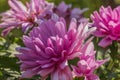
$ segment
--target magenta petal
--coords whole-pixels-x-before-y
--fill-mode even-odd
[[[37,73],[31,70],[28,70],[24,72],[21,76],[21,78],[30,78],[36,74]]]
[[[69,30],[76,29],[77,27],[77,23],[76,19],[73,18],[71,21],[70,25]]]
[[[38,72],[38,74],[39,74],[43,77],[45,77],[49,75],[54,69],[55,68],[47,68],[49,69],[44,69]]]
[[[84,54],[81,54],[80,59],[84,59],[94,55],[94,47],[93,43],[89,42],[85,44],[82,49],[81,52],[82,53]],[[92,53],[92,54],[91,55],[91,53]]]
[[[27,47],[34,49],[34,47],[33,45],[32,47],[33,43],[31,38],[27,36],[23,36],[23,41]]]
[[[1,35],[4,36],[5,36],[15,27],[10,27],[8,28],[4,30],[3,30]]]
[[[90,67],[89,67],[87,62],[85,60],[81,60],[78,62],[78,66],[80,66],[81,70],[81,71],[83,74],[87,72],[89,72]]]
[[[9,1],[10,8],[11,6],[13,10],[14,9],[16,11],[21,10],[22,11],[26,11],[26,8],[20,1],[16,0],[9,0],[8,3]]]
[[[63,69],[59,69],[52,73],[51,78],[51,80],[72,80],[72,74],[68,66],[67,66]]]
[[[94,74],[90,74],[92,75],[86,76],[84,80],[100,80],[98,76]]]
[[[63,22],[57,22],[55,26],[57,27],[62,36],[65,35],[66,31],[65,24],[64,26]]]
[[[94,34],[95,36],[100,37],[105,37],[107,35],[102,32],[100,31],[95,31]]]
[[[106,37],[107,38],[104,38],[100,41],[98,45],[104,48],[112,44],[112,40],[110,38]]]
[[[96,65],[97,69],[100,65],[104,64],[104,63],[109,61],[109,57],[108,59],[102,60],[98,60],[96,61]]]

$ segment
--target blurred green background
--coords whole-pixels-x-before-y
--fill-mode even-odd
[[[0,80],[18,80],[19,75],[20,77],[19,65],[15,63],[18,61],[14,56],[14,55],[16,52],[14,48],[19,46],[23,45],[21,40],[21,36],[22,34],[18,31],[13,30],[13,34],[10,35],[5,38],[4,37],[0,37]],[[74,8],[75,7],[78,7],[82,9],[83,8],[88,8],[90,9],[86,12],[85,12],[84,16],[89,18],[91,13],[95,10],[98,10],[101,5],[102,5],[106,6],[111,5],[112,7],[113,8],[119,5],[120,4],[120,0],[62,0],[64,1],[68,4],[72,4]],[[117,76],[115,75],[117,74],[111,73],[109,70],[109,74],[107,73],[105,74],[101,74],[101,80],[120,80],[120,78],[112,78]],[[0,13],[1,13],[9,9],[9,7],[7,1],[9,0],[0,0]],[[47,1],[53,2],[57,5],[58,4],[62,1],[60,0],[49,0]],[[37,78],[39,77],[35,77],[32,79],[27,79],[30,80],[38,80]],[[21,1],[25,2],[26,1],[30,1],[28,0],[21,0]],[[107,78],[104,77],[107,75]]]

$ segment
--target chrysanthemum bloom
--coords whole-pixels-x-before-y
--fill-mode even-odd
[[[97,28],[94,34],[94,35],[98,37],[102,37],[102,39],[99,43],[99,46],[104,47],[106,47],[112,44],[112,41],[118,41],[119,43],[120,39],[120,6],[119,6],[112,10],[110,6],[106,7],[106,8],[102,6],[101,7],[98,13],[96,10],[91,16],[91,18],[93,22],[93,26],[95,26]]]
[[[29,78],[35,75],[39,75],[43,78],[41,79],[46,78],[50,73],[51,77],[51,80],[72,80],[72,76],[70,68],[68,66],[68,61],[69,59],[73,59],[74,57],[78,56],[80,50],[83,43],[88,35],[92,29],[91,28],[88,32],[88,26],[85,25],[87,24],[82,24],[77,27],[77,21],[74,19],[73,18],[67,31],[66,27],[66,23],[63,18],[57,18],[55,19],[51,19],[47,21],[42,22],[40,25],[40,27],[36,27],[30,32],[29,36],[23,36],[23,41],[25,45],[25,47],[17,48],[17,52],[18,51],[22,54],[18,54],[17,56],[20,60],[21,66],[20,66],[23,73],[21,77],[24,78]]]
[[[95,60],[95,54],[94,47],[92,42],[87,42],[82,49],[81,53],[79,57],[80,60],[77,64],[77,68],[76,66],[72,66],[73,70],[73,73],[74,77],[84,77],[84,80],[100,80],[98,76],[95,74],[94,73],[95,69],[96,69],[107,61],[108,61],[108,59],[104,60]]]
[[[8,11],[1,14],[0,16],[2,16],[2,20],[1,18],[2,23],[0,23],[0,27],[3,28],[5,28],[2,34],[3,35],[5,35],[14,28],[18,28],[22,26],[23,31],[27,31],[28,29],[29,28],[30,28],[36,25],[36,24],[39,20],[37,19],[41,19],[39,18],[44,17],[48,15],[49,14],[51,14],[52,10],[53,4],[51,4],[47,2],[46,2],[43,0],[30,0],[30,2],[25,5],[20,1],[18,0],[8,0],[9,5],[11,9]]]
[[[72,5],[71,4],[67,5],[63,0],[58,6],[54,7],[54,11],[58,16],[63,17],[68,21],[71,22],[69,20],[73,19],[71,18],[75,18],[79,21],[77,22],[84,22],[88,21],[88,19],[83,17],[83,13],[89,9],[87,8],[82,9],[78,8],[72,8]]]

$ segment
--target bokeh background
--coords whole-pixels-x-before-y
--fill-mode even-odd
[[[8,36],[4,37],[0,36],[0,80],[18,80],[20,75],[19,65],[15,63],[19,60],[15,58],[14,55],[15,54],[17,53],[14,48],[19,46],[23,46],[21,38],[22,34],[19,30],[13,30]],[[75,7],[78,7],[82,9],[83,8],[88,8],[90,9],[86,12],[85,12],[84,16],[89,18],[91,13],[93,13],[93,11],[98,10],[101,5],[106,6],[110,5],[113,8],[119,5],[120,4],[120,0],[62,0],[64,1],[68,4],[72,4],[74,8]],[[108,71],[110,72],[109,73],[104,74],[101,72],[100,71],[101,75],[100,76],[101,80],[120,80],[120,71],[116,76],[116,73]],[[1,13],[9,9],[9,7],[7,1],[9,0],[0,0],[0,13]],[[49,0],[47,1],[53,2],[57,5],[58,4],[62,1],[60,0]],[[38,80],[38,77],[37,76],[32,79],[23,79],[26,80]],[[23,2],[28,1],[30,0],[21,0]],[[1,33],[1,28],[0,31]]]

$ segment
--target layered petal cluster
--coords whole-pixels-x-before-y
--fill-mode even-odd
[[[44,80],[50,73],[51,77],[51,80],[72,80],[72,74],[70,69],[68,65],[68,60],[70,60],[78,56],[78,54],[79,54],[84,41],[85,41],[85,38],[89,35],[91,30],[88,31],[88,27],[87,24],[85,24],[81,23],[77,28],[77,21],[74,19],[72,19],[68,30],[67,29],[65,20],[62,18],[52,18],[51,20],[45,21],[40,24],[40,27],[36,27],[30,32],[29,36],[23,36],[23,41],[25,45],[25,47],[23,47],[17,48],[17,52],[18,51],[21,53],[16,56],[20,59],[21,67],[20,65],[22,72],[23,70],[22,78],[29,78],[35,75],[40,75]]]
[[[10,33],[8,32],[14,28],[17,28],[22,26],[23,31],[25,31],[29,29],[27,28],[31,28],[31,27],[36,25],[36,24],[42,16],[43,17],[44,17],[48,15],[49,14],[51,14],[53,5],[52,3],[49,3],[43,0],[30,0],[29,4],[28,1],[25,6],[21,1],[17,0],[8,0],[9,5],[11,9],[8,11],[1,14],[0,16],[2,16],[2,20],[1,18],[2,23],[0,23],[0,27],[3,28],[5,28],[3,32],[3,35],[7,35],[5,34]]]
[[[99,37],[103,37],[103,38],[99,43],[100,46],[102,47],[106,47],[112,44],[112,41],[118,41],[119,43],[120,39],[120,6],[119,6],[112,10],[110,6],[106,7],[106,8],[102,6],[101,7],[98,13],[96,10],[91,16],[91,18],[93,22],[93,26],[95,26],[97,28],[94,34],[95,36]]]
[[[100,80],[98,76],[95,74],[94,73],[94,72],[96,69],[107,61],[108,61],[108,59],[104,60],[95,60],[95,55],[94,46],[92,42],[87,42],[84,46],[81,51],[81,53],[79,57],[80,60],[77,64],[77,68],[76,66],[72,66],[73,70],[74,77],[84,77],[84,80]]]
[[[75,18],[79,21],[77,22],[87,22],[88,20],[88,19],[83,17],[83,13],[89,9],[87,8],[82,9],[78,8],[72,8],[72,5],[71,4],[67,5],[63,0],[58,6],[54,7],[54,12],[60,16],[60,17],[64,17],[66,20],[67,21],[72,20],[70,19]]]

